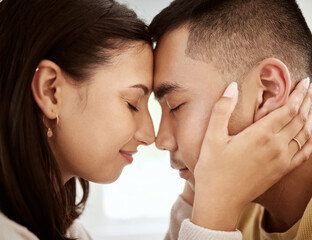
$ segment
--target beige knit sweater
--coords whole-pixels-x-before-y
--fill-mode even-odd
[[[207,229],[202,228],[191,223],[189,219],[192,213],[192,207],[190,206],[179,197],[175,203],[172,208],[170,222],[170,226],[167,234],[164,240],[241,240],[242,236],[239,231],[233,232],[227,232],[215,231]],[[26,228],[24,226],[20,225],[6,217],[3,213],[0,212],[0,240],[39,240],[36,236]],[[92,240],[92,238],[84,228],[79,222],[75,221],[68,231],[66,236],[82,240]]]

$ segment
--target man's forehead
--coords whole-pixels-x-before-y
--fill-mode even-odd
[[[211,80],[216,79],[217,71],[209,63],[196,59],[192,58],[186,54],[187,42],[187,38],[188,34],[186,28],[181,28],[172,31],[163,36],[156,48],[154,66],[154,74],[153,89],[155,96],[158,100],[171,93],[180,92],[185,90],[202,91],[199,89],[209,84],[216,84]]]
[[[188,36],[188,31],[183,27],[179,27],[181,28],[176,29],[164,34],[161,38],[157,43],[156,48],[154,52],[155,63],[156,67],[159,64],[166,62],[166,64],[172,64],[173,62],[180,61],[185,58],[187,57],[186,52],[187,48]]]
[[[161,54],[155,54],[153,87],[153,91],[157,94],[155,96],[161,95],[161,97],[166,94],[173,91],[182,90],[187,81],[191,74],[190,69],[191,71],[191,65],[185,60],[185,56],[182,56],[174,52],[171,54],[163,50]]]

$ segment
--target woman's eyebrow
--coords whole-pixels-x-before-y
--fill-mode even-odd
[[[142,84],[137,84],[130,87],[131,88],[138,88],[143,90],[144,91],[144,95],[146,95],[150,92],[149,88]]]

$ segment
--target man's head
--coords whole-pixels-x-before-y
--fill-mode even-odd
[[[156,143],[159,148],[171,151],[172,166],[179,169],[187,167],[190,171],[180,171],[187,180],[193,181],[192,173],[199,155],[201,144],[209,119],[213,105],[221,95],[227,85],[232,81],[238,82],[240,92],[238,104],[231,118],[229,129],[230,134],[236,134],[253,123],[285,103],[291,90],[299,80],[312,74],[312,40],[311,33],[295,0],[197,0],[193,1],[183,0],[177,0],[155,17],[150,27],[157,45],[155,52],[155,76],[154,89],[162,107],[163,115]]]

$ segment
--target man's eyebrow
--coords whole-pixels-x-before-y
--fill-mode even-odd
[[[182,90],[184,89],[178,84],[176,83],[162,83],[161,85],[157,87],[154,91],[154,94],[157,100],[160,100],[166,95],[173,91]]]
[[[134,85],[129,88],[139,88],[143,90],[144,91],[144,95],[146,95],[151,91],[148,89],[149,88],[142,84],[136,84],[138,85]]]

